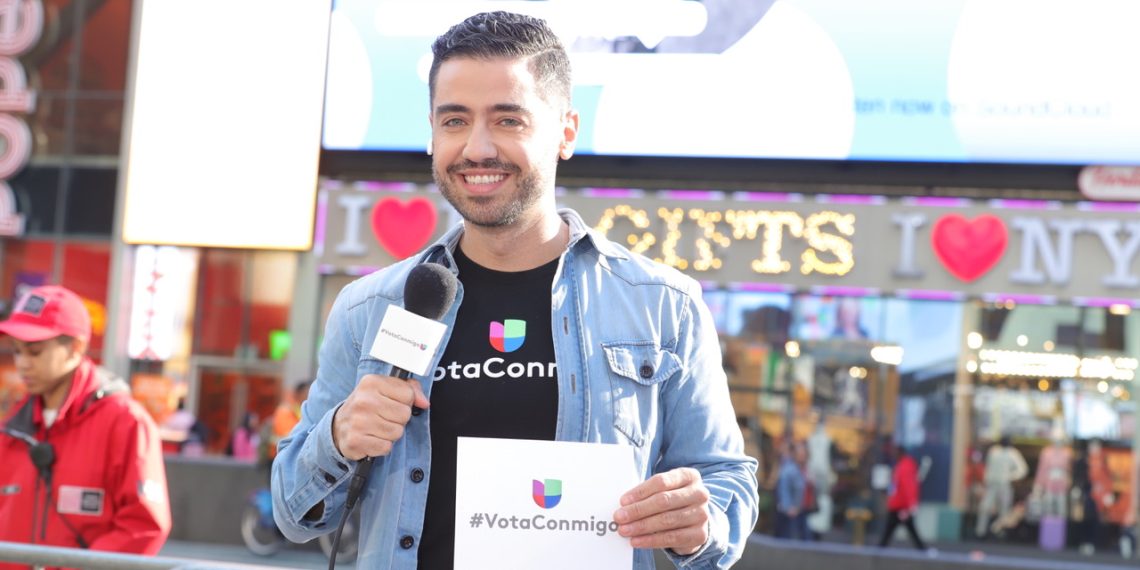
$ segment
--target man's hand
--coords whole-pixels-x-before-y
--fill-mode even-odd
[[[702,481],[700,473],[693,468],[680,468],[655,475],[632,489],[620,498],[622,507],[614,513],[614,519],[619,525],[618,531],[620,535],[629,538],[634,548],[668,548],[682,556],[694,553],[707,541],[709,536],[707,504],[710,496]]]
[[[380,457],[390,453],[395,442],[403,436],[404,429],[411,416],[412,407],[426,408],[430,405],[417,381],[400,379],[393,377],[370,374],[364,376],[333,417],[332,429],[334,444],[343,456],[351,460],[358,460],[364,457]]]

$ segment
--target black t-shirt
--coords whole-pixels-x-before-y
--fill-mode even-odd
[[[455,496],[457,440],[458,436],[547,440],[555,439],[558,393],[551,318],[551,290],[558,260],[524,272],[499,272],[479,266],[456,249],[455,256],[464,295],[452,333],[435,374],[430,399],[431,470],[423,533],[418,551],[419,569],[453,569],[454,550]]]

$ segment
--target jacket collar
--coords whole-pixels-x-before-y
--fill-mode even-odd
[[[55,424],[59,424],[69,418],[82,414],[93,404],[106,396],[130,391],[126,382],[97,367],[93,361],[85,357],[73,373],[73,377],[70,389],[59,411]],[[35,396],[28,396],[12,416],[7,425],[24,433],[35,434],[44,423],[42,398]]]
[[[629,259],[628,253],[601,234],[588,226],[577,212],[568,208],[561,208],[558,213],[569,226],[570,234],[568,249],[575,247],[580,242],[585,243],[604,257],[619,259]],[[464,231],[464,224],[460,222],[451,228],[421,255],[420,262],[435,262],[440,263],[451,268],[451,262],[445,252],[449,253],[454,251]]]

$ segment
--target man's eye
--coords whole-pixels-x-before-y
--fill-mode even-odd
[[[464,122],[458,118],[450,118],[443,121],[442,125],[448,127],[461,126]]]
[[[503,118],[500,122],[503,126],[514,127],[521,126],[522,122],[516,119],[510,118]]]

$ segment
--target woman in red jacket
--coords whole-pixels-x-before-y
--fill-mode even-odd
[[[899,524],[905,525],[913,542],[918,549],[926,551],[927,547],[918,535],[914,522],[914,517],[917,513],[919,501],[919,492],[918,469],[915,461],[901,446],[888,443],[888,452],[895,461],[890,488],[888,494],[887,509],[889,514],[887,524],[879,544],[880,548],[886,546]]]
[[[143,408],[130,397],[127,384],[98,368],[85,354],[91,331],[90,318],[79,296],[62,287],[46,286],[34,289],[17,303],[9,319],[0,323],[0,336],[8,336],[14,348],[16,369],[28,388],[28,397],[0,427],[0,541],[17,542],[139,554],[157,554],[170,532],[171,522],[166,479],[157,427]],[[0,562],[0,569],[23,567]]]

